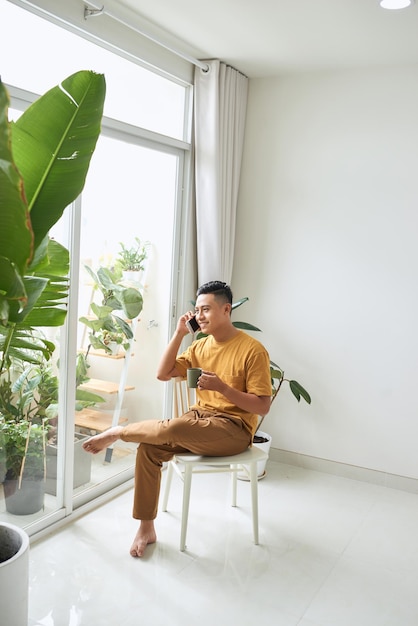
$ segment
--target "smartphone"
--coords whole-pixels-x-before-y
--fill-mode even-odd
[[[200,330],[200,327],[195,317],[193,317],[186,322],[186,326],[191,334],[193,334]]]

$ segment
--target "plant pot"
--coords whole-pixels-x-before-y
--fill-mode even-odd
[[[123,282],[127,287],[132,286],[136,288],[141,285],[141,282],[143,274],[143,270],[124,270],[122,273],[122,278]]]
[[[6,473],[6,461],[5,448],[2,440],[0,436],[0,483],[3,483]]]
[[[115,356],[120,352],[121,346],[121,345],[114,341],[111,341],[107,346],[110,350],[111,351],[111,355]]]
[[[16,526],[1,521],[0,526],[0,607],[1,624],[15,626],[27,626],[28,622],[29,565],[29,538],[26,532]]]
[[[91,471],[92,455],[84,451],[82,444],[89,437],[80,433],[74,433],[75,440],[74,445],[74,472],[73,489],[90,482],[91,476]],[[56,445],[48,444],[46,451],[46,475],[45,492],[52,495],[56,495],[57,489],[57,454],[58,450]]]
[[[268,434],[262,431],[257,431],[253,441],[253,445],[259,448],[268,453],[270,449],[272,441],[272,437]],[[267,459],[257,462],[257,469],[258,481],[266,476],[266,467]],[[245,473],[238,473],[237,478],[245,481],[249,481],[249,476]]]
[[[6,477],[3,484],[6,508],[7,512],[16,515],[27,515],[35,513],[39,511],[43,508],[44,504],[45,482],[43,477],[24,477],[19,488],[19,479],[11,479]]]

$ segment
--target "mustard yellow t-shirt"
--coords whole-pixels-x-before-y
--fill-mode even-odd
[[[233,388],[260,396],[271,396],[270,360],[268,352],[260,342],[241,330],[234,337],[224,342],[217,342],[211,335],[195,341],[181,354],[176,358],[176,368],[182,377],[186,377],[187,368],[198,367],[213,372],[224,382]],[[247,412],[231,403],[219,392],[204,390],[197,390],[197,406],[203,410],[213,411],[239,418],[243,421],[248,430],[254,435],[259,419],[258,415]]]

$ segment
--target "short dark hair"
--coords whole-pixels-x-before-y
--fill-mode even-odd
[[[217,281],[211,281],[206,283],[199,287],[196,295],[198,296],[202,294],[214,294],[215,298],[223,301],[228,303],[232,305],[233,295],[230,287],[225,282]]]

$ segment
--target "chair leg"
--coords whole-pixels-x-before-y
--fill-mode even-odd
[[[232,485],[232,506],[235,507],[237,506],[237,476],[238,472],[237,471],[233,471],[231,475]],[[236,469],[237,469],[237,465],[231,465],[231,468]]]
[[[250,477],[251,491],[252,507],[253,529],[254,543],[258,546],[259,540],[258,517],[258,487],[257,466],[257,462],[252,462],[250,465]]]
[[[182,513],[181,526],[180,547],[180,551],[184,551],[186,546],[186,539],[189,507],[191,486],[192,476],[192,469],[193,471],[192,465],[186,464],[183,477],[183,496]]]
[[[172,481],[173,471],[172,463],[170,460],[167,465],[167,469],[166,482],[163,499],[162,506],[162,511],[167,511],[168,499]]]

